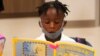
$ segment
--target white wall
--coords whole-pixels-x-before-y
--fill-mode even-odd
[[[96,14],[95,14],[96,12],[95,5],[96,7],[95,3],[96,5],[96,0],[58,0],[65,4],[67,4],[70,11],[71,11],[68,16],[68,17],[65,18],[68,20],[95,20],[96,18],[95,19]],[[46,0],[46,2],[51,1],[55,1],[53,0]]]

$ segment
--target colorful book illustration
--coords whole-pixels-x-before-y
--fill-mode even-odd
[[[2,35],[0,35],[0,56],[2,56],[4,45],[5,41],[5,37]]]
[[[82,44],[76,43],[62,42],[50,43],[52,42],[46,41],[36,40],[26,39],[14,38],[13,41],[13,45],[14,55],[12,56],[95,56],[95,52],[93,48]]]

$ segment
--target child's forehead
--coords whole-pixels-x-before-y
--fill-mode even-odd
[[[46,13],[47,14],[52,14],[50,13],[54,14],[57,14],[57,10],[54,8],[49,8]]]
[[[45,14],[41,15],[41,19],[46,20],[59,20],[57,19],[62,20],[63,20],[65,16],[63,12],[59,11],[58,11],[54,8],[49,8]]]
[[[62,12],[62,10],[54,8],[48,8],[46,12],[45,11],[45,15],[52,14],[50,15],[54,14],[61,15],[62,14],[63,16],[64,12]]]

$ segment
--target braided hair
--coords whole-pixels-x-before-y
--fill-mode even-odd
[[[57,11],[58,13],[59,10],[63,12],[63,13],[68,15],[69,10],[66,6],[68,5],[64,4],[63,4],[57,0],[53,1],[52,1],[44,3],[44,4],[39,7],[38,6],[38,10],[39,16],[42,14],[47,12],[48,8],[55,8]]]

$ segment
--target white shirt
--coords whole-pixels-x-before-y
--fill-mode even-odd
[[[63,42],[77,42],[75,40],[63,34],[62,33],[60,41]],[[41,34],[40,37],[39,37],[35,40],[41,40],[46,41],[45,36],[45,34]]]

